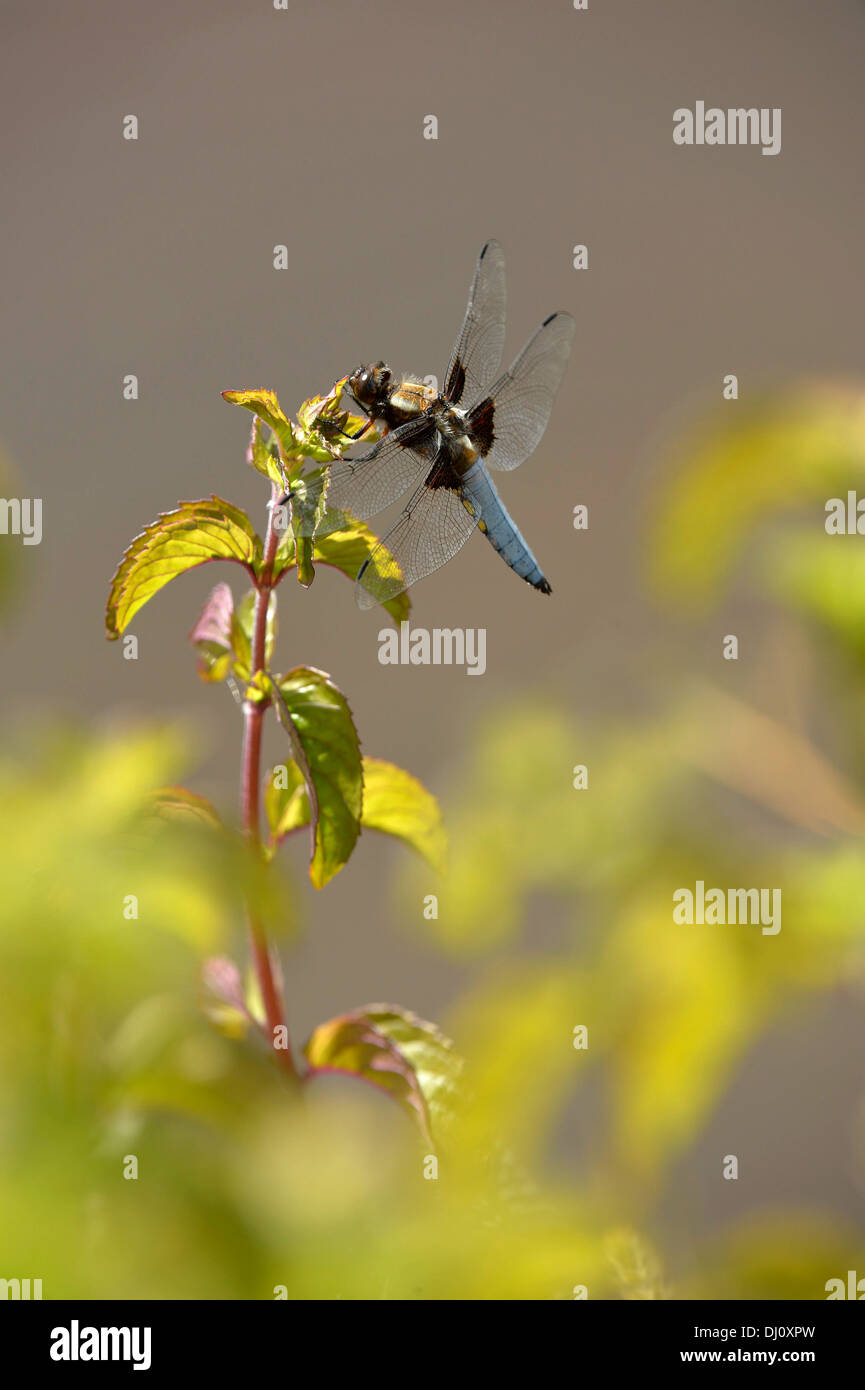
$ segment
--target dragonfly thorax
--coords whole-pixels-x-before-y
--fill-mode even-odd
[[[479,451],[467,432],[465,412],[451,405],[439,396],[431,408],[442,447],[445,451],[454,470],[460,475],[467,471],[480,457]]]

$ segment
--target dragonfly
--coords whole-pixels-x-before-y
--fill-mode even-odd
[[[506,292],[504,253],[498,242],[490,239],[481,249],[470,290],[466,312],[440,391],[416,378],[395,376],[383,361],[359,367],[348,379],[348,389],[371,423],[380,424],[387,432],[369,451],[330,464],[324,531],[340,528],[326,518],[347,512],[364,522],[408,493],[399,517],[364,563],[356,578],[356,599],[362,609],[386,602],[443,566],[459,552],[474,530],[478,528],[510,568],[538,591],[548,594],[552,589],[535,556],[499,496],[490,471],[512,472],[534,452],[544,433],[567,364],[575,331],[574,318],[564,311],[547,316],[505,372],[501,372],[505,336]]]

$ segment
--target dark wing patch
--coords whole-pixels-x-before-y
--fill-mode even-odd
[[[487,396],[470,410],[466,421],[467,431],[483,457],[489,453],[495,440],[494,424],[495,420],[495,402],[491,396]]]
[[[500,370],[505,337],[506,291],[504,254],[498,242],[491,240],[482,248],[471,286],[464,320],[445,375],[445,395],[451,404],[457,404],[465,396],[470,403],[484,395]]]
[[[424,481],[424,487],[434,490],[444,488],[456,491],[460,489],[460,477],[453,465],[446,449],[442,448]]]
[[[445,397],[452,403],[460,402],[465,388],[466,374],[461,358],[457,355],[450,364],[444,392]]]

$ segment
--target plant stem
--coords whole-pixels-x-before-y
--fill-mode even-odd
[[[298,1079],[289,1041],[285,1047],[276,1047],[276,1028],[287,1030],[285,1006],[265,928],[252,904],[247,915],[253,960],[263,1002],[268,1038],[276,1059],[294,1081]],[[255,853],[261,853],[260,806],[261,751],[263,725],[266,703],[247,700],[244,706],[244,722],[241,783],[241,804],[243,828]],[[280,535],[273,521],[278,495],[274,487],[267,529],[261,577],[257,583],[253,619],[252,674],[265,669],[267,620],[272,584],[272,570]]]

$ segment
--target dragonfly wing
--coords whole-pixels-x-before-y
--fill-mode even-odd
[[[438,437],[433,425],[424,421],[410,421],[390,433],[365,457],[335,461],[329,468],[330,479],[326,499],[327,512],[317,528],[317,534],[325,535],[344,527],[344,514],[348,513],[359,520],[366,520],[389,506],[428,473],[437,451]],[[317,482],[319,494],[325,483],[323,475]]]
[[[498,242],[490,239],[481,250],[470,292],[465,318],[448,366],[443,393],[452,405],[464,398],[472,402],[486,392],[500,370],[505,339],[506,289],[504,252]]]
[[[477,519],[465,507],[458,493],[448,486],[423,483],[415,492],[399,519],[378,545],[359,573],[356,584],[357,602],[362,609],[387,602],[415,583],[439,569],[458,553],[475,527]],[[435,478],[435,468],[429,476]]]
[[[539,443],[549,421],[555,396],[567,365],[575,332],[575,321],[568,313],[558,312],[546,319],[515,359],[508,371],[502,375],[485,397],[474,405],[468,416],[470,430],[480,445],[486,465],[493,469],[512,471],[531,455]]]

